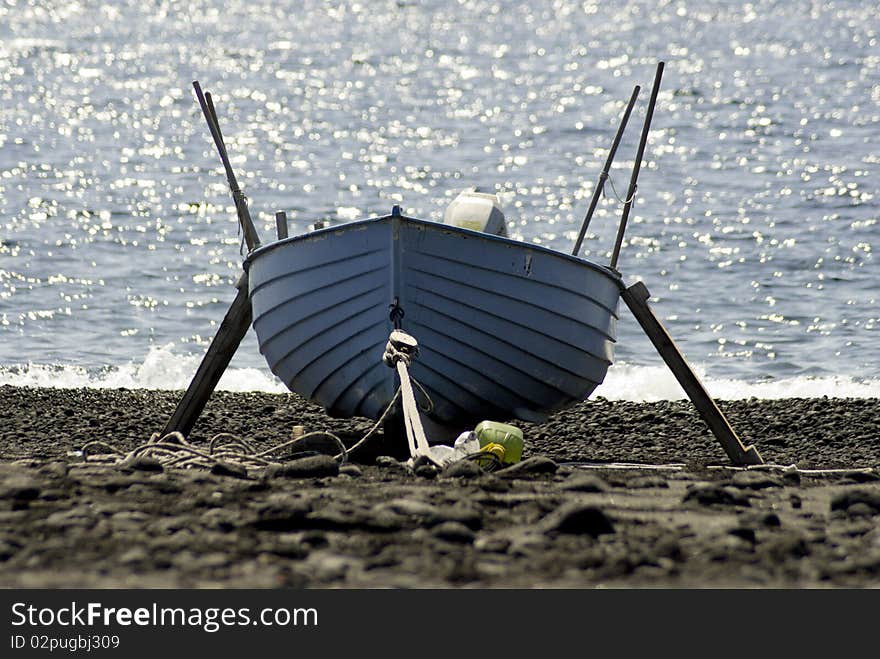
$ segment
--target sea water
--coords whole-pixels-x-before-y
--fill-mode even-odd
[[[439,221],[458,192],[473,186],[499,194],[513,238],[563,251],[571,249],[623,109],[635,83],[644,88],[581,254],[605,264],[610,254],[657,60],[667,64],[619,268],[628,280],[643,279],[653,295],[655,309],[716,397],[880,396],[880,311],[873,249],[880,246],[880,40],[875,3],[844,0],[734,2],[681,0],[573,1],[316,1],[219,0],[90,2],[6,0],[0,4],[0,385],[184,388],[229,305],[241,267],[240,238],[227,184],[190,85],[195,78],[213,93],[231,157],[264,240],[273,234],[275,210],[286,210],[294,234],[319,221],[338,223],[386,213],[397,203],[407,214]],[[683,396],[627,310],[622,307],[615,363],[596,395],[640,401]],[[226,389],[284,391],[263,362],[251,332],[220,385]]]

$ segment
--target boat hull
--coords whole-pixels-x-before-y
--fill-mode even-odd
[[[398,387],[395,371],[382,363],[382,354],[395,321],[418,340],[421,352],[410,368],[411,375],[425,388],[433,404],[432,419],[444,425],[465,426],[483,419],[517,418],[534,421],[589,396],[603,379],[613,357],[619,296],[619,279],[615,272],[582,259],[514,240],[450,226],[394,215],[332,227],[269,244],[248,255],[247,263],[255,332],[270,369],[293,391],[322,405],[333,416],[379,418]]]

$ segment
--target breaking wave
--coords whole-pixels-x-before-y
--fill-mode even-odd
[[[880,379],[871,379],[848,376],[798,376],[786,378],[761,380],[756,382],[707,376],[702,368],[694,367],[711,396],[721,400],[732,400],[753,398],[764,399],[805,398],[880,398]],[[675,400],[687,397],[671,372],[663,366],[644,366],[617,364],[610,368],[604,382],[593,395],[615,400],[644,401]]]
[[[0,365],[0,385],[52,388],[111,388],[180,390],[187,387],[201,359],[201,355],[180,355],[169,346],[151,348],[142,361],[93,369],[72,365],[48,364]],[[705,371],[698,368],[699,375],[713,397],[724,400],[755,398],[764,399],[833,397],[838,398],[880,398],[880,380],[847,376],[803,376],[754,382],[705,376]],[[685,395],[672,374],[663,366],[616,364],[609,370],[605,381],[593,394],[610,400],[651,401],[684,399]],[[275,393],[287,392],[286,387],[265,368],[235,367],[227,369],[217,388],[226,391],[257,391]]]
[[[141,363],[133,362],[119,366],[109,366],[93,369],[72,365],[46,364],[35,364],[0,366],[0,385],[7,385],[49,388],[109,388],[182,390],[188,386],[201,360],[201,355],[180,355],[169,346],[151,348]],[[218,389],[229,391],[258,391],[278,393],[286,392],[287,388],[266,369],[250,368],[228,368],[218,384]]]

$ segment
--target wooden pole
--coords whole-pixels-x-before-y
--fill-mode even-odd
[[[637,188],[637,182],[644,153],[664,68],[664,62],[660,61],[657,67],[653,86],[640,141],[634,165],[615,244],[610,263],[611,269],[616,269],[630,211]]]
[[[591,201],[571,254],[577,256],[580,250],[589,225],[606,181],[618,147],[640,90],[640,86],[636,85],[622,118],[616,134],[593,193]]]
[[[238,219],[242,229],[247,247],[250,252],[260,246],[260,240],[248,209],[246,198],[239,187],[233,170],[231,166],[214,107],[210,94],[206,97],[197,80],[193,84],[199,104],[204,114],[225,170],[236,208]]]
[[[186,437],[192,429],[250,326],[252,318],[252,310],[248,294],[248,275],[244,272],[237,285],[238,291],[188,388],[184,394],[162,432],[163,436],[176,430]]]
[[[205,355],[188,387],[162,432],[163,436],[176,430],[186,437],[191,431],[248,330],[252,320],[252,310],[248,290],[248,274],[244,271],[237,284],[237,293]],[[211,95],[203,93],[199,84],[196,80],[193,84],[199,102],[225,169],[247,246],[250,252],[260,246],[260,241],[247,207],[246,199],[239,187],[230,163]]]
[[[288,223],[286,213],[283,211],[279,211],[275,213],[276,228],[278,240],[282,240],[288,238],[289,232]]]
[[[621,281],[621,295],[635,317],[696,408],[701,417],[719,442],[734,465],[762,465],[764,461],[754,446],[744,446],[724,415],[710,396],[667,331],[648,304],[650,293],[641,281],[627,288]]]

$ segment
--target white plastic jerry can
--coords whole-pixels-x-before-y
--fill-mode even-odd
[[[497,195],[492,193],[484,193],[472,191],[463,191],[449,205],[444,214],[444,224],[502,236],[507,236],[505,218]]]

